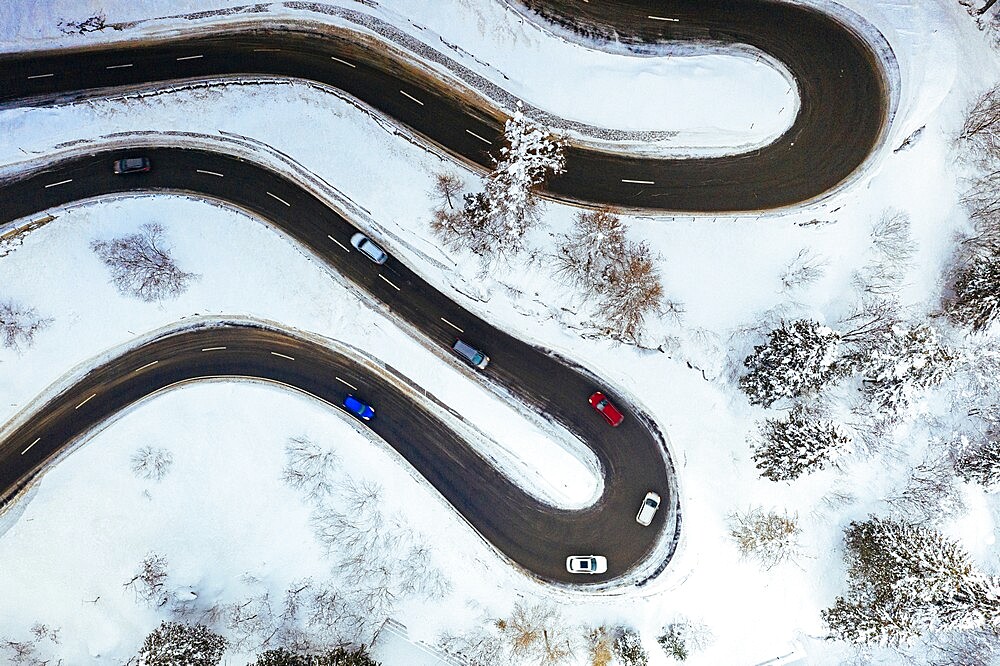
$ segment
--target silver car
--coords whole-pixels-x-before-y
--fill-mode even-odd
[[[566,564],[566,568],[569,573],[594,574],[601,574],[607,572],[607,560],[605,556],[597,555],[576,555],[567,557]]]
[[[646,494],[639,511],[636,517],[636,521],[643,526],[649,526],[651,523],[660,505],[661,499],[657,493],[651,491]]]
[[[377,245],[362,233],[356,233],[351,238],[351,244],[360,252],[366,256],[375,263],[380,265],[385,263],[389,257],[384,250]]]

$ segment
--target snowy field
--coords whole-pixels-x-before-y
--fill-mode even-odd
[[[390,250],[462,304],[520,337],[566,353],[629,392],[663,427],[679,470],[685,536],[669,569],[650,587],[602,596],[547,589],[504,562],[389,450],[341,415],[291,392],[253,382],[190,385],[146,401],[97,433],[57,465],[0,524],[0,657],[6,641],[26,641],[37,622],[59,633],[38,641],[37,656],[73,664],[124,664],[160,619],[216,617],[215,628],[236,643],[225,663],[246,664],[260,641],[232,619],[232,607],[267,597],[276,615],[286,591],[309,579],[312,590],[331,585],[363,598],[379,581],[347,580],[341,551],[325,552],[314,530],[316,506],[282,480],[291,438],[304,438],[336,455],[330,470],[340,501],[351,503],[366,484],[377,488],[385,531],[406,548],[427,545],[427,579],[445,581],[432,589],[413,589],[383,610],[428,645],[509,615],[515,604],[552,603],[569,627],[630,625],[640,632],[653,664],[674,664],[654,641],[665,624],[686,618],[712,636],[685,664],[924,664],[933,652],[920,642],[900,651],[828,641],[820,613],[844,593],[843,528],[872,514],[887,515],[935,444],[963,429],[963,384],[948,382],[916,400],[880,450],[857,449],[836,465],[789,483],[760,479],[750,454],[760,421],[784,414],[750,405],[736,383],[742,360],[781,319],[812,318],[836,327],[857,305],[856,275],[885,260],[871,244],[871,230],[888,209],[906,214],[915,249],[895,292],[911,320],[939,311],[943,283],[968,217],[959,201],[972,170],[954,144],[970,101],[1000,80],[997,54],[957,1],[935,0],[913,7],[907,2],[846,3],[885,34],[899,63],[898,107],[888,141],[852,186],[809,209],[725,217],[625,217],[630,239],[650,244],[669,299],[683,312],[653,319],[639,348],[592,337],[592,306],[569,293],[545,265],[544,254],[572,224],[576,210],[551,203],[526,245],[544,253],[484,276],[473,257],[444,250],[430,230],[432,176],[444,166],[473,186],[476,175],[400,139],[348,102],[303,83],[233,84],[67,106],[0,111],[0,164],[13,165],[114,133],[185,131],[211,147],[223,131],[249,137],[280,150],[364,208]],[[173,195],[103,200],[52,212],[58,218],[0,253],[0,298],[25,303],[53,321],[28,349],[0,349],[0,421],[32,409],[37,397],[130,340],[196,317],[245,316],[327,336],[374,354],[462,413],[495,440],[482,445],[531,490],[561,506],[583,506],[600,491],[591,463],[564,434],[516,416],[512,408],[371,307],[366,298],[264,224],[226,208]],[[769,141],[792,120],[779,112],[788,86],[782,73],[752,59],[716,53],[699,58],[632,57],[553,37],[490,0],[443,0],[439,3],[399,1],[370,11],[429,43],[461,45],[451,56],[532,105],[565,118],[604,128],[677,132],[676,145],[721,152]],[[103,11],[112,23],[236,5],[232,2],[39,2],[15,0],[0,6],[2,49],[40,48],[169,31],[176,21],[151,21],[127,33],[62,35],[57,21],[79,21]],[[182,296],[150,305],[117,294],[89,243],[135,230],[140,221],[161,223],[180,267],[199,276]],[[989,572],[997,563],[998,499],[975,484],[959,483],[937,525]],[[800,556],[769,569],[741,555],[729,533],[732,515],[757,506],[798,516]],[[165,603],[125,585],[153,552],[166,560]],[[131,458],[143,446],[167,450],[172,461],[161,481],[133,473]],[[797,257],[806,257],[819,276],[797,284],[788,277]],[[948,332],[951,345],[972,347],[959,331]],[[925,128],[908,149],[892,152],[918,128]],[[274,5],[274,16],[306,13]],[[473,284],[483,301],[466,297]],[[721,89],[732,102],[714,103]],[[552,67],[529,66],[541,57]]]

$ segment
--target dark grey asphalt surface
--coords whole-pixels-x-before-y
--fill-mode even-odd
[[[800,112],[793,126],[771,145],[745,154],[711,159],[659,159],[608,154],[572,144],[567,150],[566,172],[547,183],[547,194],[564,200],[676,211],[744,211],[787,206],[818,197],[851,176],[875,146],[887,121],[887,83],[876,57],[864,42],[831,18],[805,7],[757,0],[698,1],[608,0],[586,4],[571,0],[528,0],[527,4],[553,20],[599,34],[613,32],[622,40],[639,43],[674,40],[751,45],[782,61],[797,79],[801,100]],[[395,58],[379,43],[332,34],[283,31],[275,28],[72,51],[26,53],[0,56],[0,105],[35,104],[74,97],[73,92],[180,79],[246,74],[291,76],[323,82],[342,89],[465,160],[488,167],[499,148],[504,116],[469,91],[455,90]],[[677,18],[677,22],[648,19],[650,15]],[[654,184],[627,183],[622,180],[650,181]]]
[[[172,337],[141,348],[88,375],[82,382],[43,408],[22,428],[0,444],[0,486],[8,496],[42,463],[96,424],[151,391],[184,378],[224,374],[279,379],[337,404],[348,390],[333,378],[339,372],[378,407],[373,429],[392,445],[491,542],[519,564],[548,580],[589,583],[621,576],[647,557],[661,535],[671,540],[677,531],[678,502],[672,469],[661,434],[630,411],[625,400],[584,372],[491,326],[438,292],[395,258],[380,268],[347,247],[356,228],[295,183],[248,161],[208,152],[166,147],[135,151],[110,151],[56,164],[13,181],[0,182],[0,224],[82,198],[114,192],[165,189],[190,192],[227,201],[274,223],[441,347],[448,348],[458,334],[443,318],[465,330],[461,337],[487,352],[492,357],[486,375],[586,441],[600,460],[605,476],[605,493],[593,507],[582,511],[557,511],[538,503],[508,482],[446,427],[387,385],[311,343],[260,330],[226,329]],[[567,554],[607,554],[609,574],[591,577],[571,576],[563,569]],[[605,390],[627,415],[622,427],[611,429],[586,401],[596,389]],[[665,502],[651,528],[640,527],[633,519],[647,490],[657,490]],[[154,165],[149,173],[115,177],[110,164],[125,154],[144,154]],[[201,348],[227,345],[227,354],[204,353]],[[295,358],[293,363],[268,353],[273,350]],[[138,374],[134,370],[156,359],[159,363]],[[79,410],[74,407],[96,392]],[[40,438],[25,454],[21,451]]]

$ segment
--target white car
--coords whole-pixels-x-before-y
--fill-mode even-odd
[[[636,521],[640,524],[646,526],[650,525],[660,505],[661,499],[657,493],[651,491],[646,494],[639,511],[636,517]]]
[[[351,238],[351,244],[363,254],[375,263],[380,265],[385,263],[389,256],[377,245],[362,233],[356,233]]]
[[[576,555],[574,556],[569,556],[566,561],[566,568],[569,573],[600,574],[607,572],[607,561],[606,557],[599,555]]]

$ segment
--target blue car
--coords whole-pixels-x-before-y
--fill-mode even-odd
[[[352,395],[348,395],[344,400],[343,405],[344,409],[361,420],[368,421],[372,419],[375,413],[373,407],[357,399]]]

